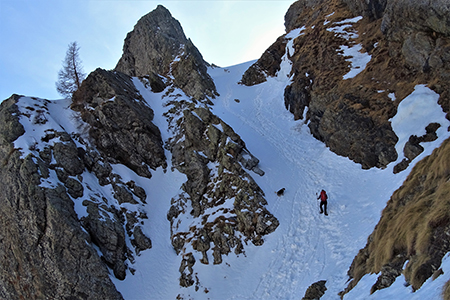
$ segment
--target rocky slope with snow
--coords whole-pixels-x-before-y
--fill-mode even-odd
[[[53,101],[16,95],[0,103],[0,158],[1,164],[0,229],[0,296],[5,299],[281,299],[339,299],[373,299],[394,298],[431,299],[439,296],[450,271],[449,253],[449,109],[449,5],[444,1],[392,1],[301,0],[294,3],[285,16],[286,31],[257,61],[223,69],[206,64],[196,46],[186,37],[179,22],[162,5],[140,19],[124,41],[123,55],[114,70],[94,70],[71,99]],[[329,217],[317,214],[316,193],[324,187],[330,195]],[[284,187],[284,196],[273,193]]]
[[[6,217],[2,219],[4,227],[15,224],[2,240],[3,260],[12,255],[15,265],[5,267],[2,295],[6,298],[84,297],[87,285],[95,286],[88,297],[109,299],[121,298],[108,277],[107,267],[118,280],[124,280],[128,271],[133,273],[134,258],[153,246],[151,239],[143,229],[144,221],[148,218],[144,208],[149,197],[144,188],[132,180],[126,182],[113,166],[121,164],[139,177],[151,178],[154,170],[161,168],[166,171],[168,164],[165,151],[170,151],[172,159],[170,165],[186,175],[187,181],[178,187],[181,191],[173,199],[160,199],[172,204],[166,214],[171,226],[170,234],[166,238],[171,240],[175,252],[181,256],[180,285],[187,287],[195,283],[196,276],[192,270],[196,260],[191,251],[196,251],[202,255],[200,262],[204,264],[221,264],[222,256],[234,251],[237,255],[245,253],[245,244],[263,245],[263,237],[276,229],[279,222],[265,207],[264,193],[248,172],[261,176],[265,173],[258,167],[258,159],[249,152],[244,142],[232,128],[210,111],[210,98],[217,95],[213,81],[206,71],[208,66],[190,40],[186,39],[180,25],[163,6],[158,6],[156,10],[141,19],[125,41],[124,54],[115,71],[98,69],[89,75],[74,95],[70,106],[73,111],[69,117],[73,123],[69,128],[49,112],[47,100],[15,96],[2,103],[3,155],[2,177],[9,179],[2,182],[8,190],[24,190],[24,196],[5,195],[3,209]],[[148,89],[148,93],[164,93],[166,104],[166,126],[173,136],[163,142],[159,128],[153,124],[154,112],[140,93]],[[27,224],[20,223],[20,216],[26,212],[24,218],[37,221]],[[183,223],[185,217],[197,219],[196,225]],[[66,239],[54,249],[53,244],[61,236]],[[77,217],[71,201],[78,201]],[[70,249],[67,259],[58,253]],[[48,261],[39,262],[40,256],[49,257]],[[29,258],[21,252],[38,254]],[[37,127],[40,133],[32,133]],[[13,204],[23,202],[25,206]]]
[[[405,6],[392,0],[387,6],[370,1],[369,4],[356,2],[349,6],[340,1],[297,1],[287,12],[285,21],[287,34],[279,38],[243,76],[242,84],[251,85],[265,81],[266,76],[274,76],[280,68],[285,53],[294,66],[287,76],[292,77],[292,82],[285,90],[285,106],[293,113],[295,118],[307,120],[314,136],[327,144],[330,149],[340,155],[347,156],[365,168],[377,167],[383,168],[397,159],[398,154],[394,147],[398,140],[390,125],[390,119],[395,115],[398,102],[412,92],[415,85],[425,83],[441,95],[440,102],[445,112],[449,113],[448,78],[448,58],[446,53],[450,46],[447,30],[448,8],[443,1],[433,2],[433,8],[424,9],[425,3],[412,1]],[[414,19],[411,15],[417,15],[426,10],[429,14]],[[408,15],[408,22],[404,22],[398,15]],[[411,148],[418,148],[417,143],[410,143]],[[361,14],[368,16],[362,19]]]

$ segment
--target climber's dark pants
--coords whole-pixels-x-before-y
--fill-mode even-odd
[[[324,213],[324,211],[326,215],[327,213],[327,201],[325,200],[326,201],[321,201],[320,206],[320,213]]]

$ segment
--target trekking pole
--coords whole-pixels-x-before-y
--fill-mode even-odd
[[[318,201],[317,203],[318,203],[319,212],[320,214],[320,200],[319,202],[318,200],[319,196],[318,198],[318,194],[316,191],[316,201]]]

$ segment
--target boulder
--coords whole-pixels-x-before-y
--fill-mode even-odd
[[[326,290],[327,290],[326,285],[325,287],[326,282],[325,280],[321,280],[312,284],[307,290],[304,297],[303,296],[302,300],[318,300],[324,295]]]

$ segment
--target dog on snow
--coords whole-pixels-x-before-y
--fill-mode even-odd
[[[281,189],[276,192],[277,196],[281,197],[282,196],[284,195],[285,189],[286,188],[283,188]]]

